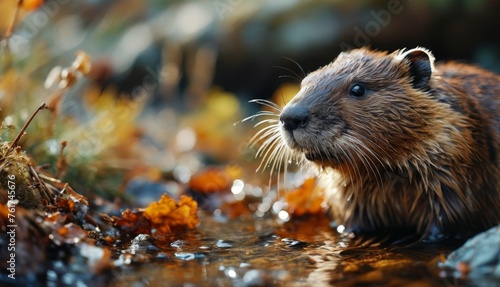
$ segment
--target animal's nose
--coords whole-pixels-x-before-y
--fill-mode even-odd
[[[286,107],[281,113],[280,116],[280,120],[284,127],[288,131],[292,131],[300,127],[303,128],[307,125],[309,118],[310,114],[308,110],[302,107],[295,105]]]

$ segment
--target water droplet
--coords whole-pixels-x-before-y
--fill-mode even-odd
[[[195,259],[201,259],[206,257],[207,256],[205,253],[199,252],[193,252],[195,253],[187,252],[178,252],[174,255],[178,258],[187,261]]]
[[[214,217],[217,217],[222,216],[222,211],[219,209],[215,209],[213,212]]]
[[[242,192],[245,185],[245,184],[242,180],[238,179],[237,179],[233,181],[233,184],[231,188],[231,192],[234,194],[238,194]]]
[[[290,220],[290,216],[288,212],[284,210],[282,210],[278,212],[278,216],[282,221],[287,222]]]
[[[225,273],[228,277],[233,278],[237,278],[238,276],[235,270],[231,268],[232,269],[229,269],[225,270]]]
[[[258,270],[248,270],[243,277],[243,279],[244,283],[248,286],[262,286],[264,285],[263,276],[262,272]]]
[[[223,240],[218,240],[218,242],[216,244],[217,247],[222,248],[228,248],[232,247],[232,243],[231,245],[230,243]]]
[[[187,246],[187,242],[182,240],[177,240],[173,242],[170,245],[170,246],[178,249],[178,250],[182,249],[186,244]]]
[[[336,230],[337,230],[338,233],[342,234],[345,230],[345,226],[343,225],[339,225]]]
[[[285,238],[281,240],[281,241],[286,244],[287,247],[299,248],[303,248],[303,247],[307,246],[307,242],[304,242],[299,240],[287,238]]]
[[[252,189],[251,194],[255,197],[262,197],[263,195],[263,191],[260,187],[256,187]]]

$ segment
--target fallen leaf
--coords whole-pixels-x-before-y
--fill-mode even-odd
[[[228,190],[234,180],[231,175],[226,169],[218,167],[210,167],[192,176],[189,182],[189,188],[202,193],[211,193],[223,191]]]

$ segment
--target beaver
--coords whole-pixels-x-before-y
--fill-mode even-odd
[[[475,66],[455,62],[435,63],[435,58],[429,50],[419,47],[409,50],[399,50],[391,53],[363,48],[343,52],[331,63],[307,75],[301,82],[301,89],[283,108],[264,100],[256,101],[272,107],[273,111],[259,114],[275,116],[265,121],[273,123],[256,134],[255,139],[266,138],[258,152],[265,166],[279,167],[281,162],[302,161],[311,163],[322,171],[321,180],[330,183],[327,192],[334,220],[356,235],[369,235],[394,241],[409,239],[435,241],[445,238],[468,237],[500,223],[500,76]]]

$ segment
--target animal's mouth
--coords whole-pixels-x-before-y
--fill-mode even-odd
[[[343,160],[342,154],[335,150],[325,150],[324,147],[319,146],[317,142],[313,145],[306,146],[301,144],[295,140],[293,136],[289,136],[291,137],[285,139],[287,146],[292,150],[302,155],[309,161],[323,165],[325,164],[336,165],[342,164]]]
[[[296,139],[292,136],[285,138],[285,141],[288,147],[292,150],[300,154],[304,155],[305,158],[310,161],[317,162],[321,162],[325,160],[326,159],[326,155],[322,154],[317,147],[311,146],[306,147],[298,143]]]
[[[320,153],[319,148],[315,145],[318,143],[301,143],[296,137],[293,131],[292,132],[283,130],[282,137],[287,146],[292,150],[296,152],[304,155],[307,160],[312,161],[320,161],[326,157]]]
[[[311,134],[305,127],[293,129],[294,130],[286,129],[282,124],[281,129],[281,137],[288,148],[299,154],[301,154],[309,161],[321,164],[330,163],[337,165],[341,162],[343,157],[339,150],[332,149],[337,145],[329,143],[327,144],[321,144],[326,140],[324,134]],[[336,136],[328,137],[328,141],[336,141],[341,136],[342,132],[338,132]],[[338,129],[342,130],[340,127]]]
[[[293,131],[287,131],[282,128],[281,131],[281,137],[282,139],[290,149],[297,151],[300,151],[304,148],[298,143],[297,139],[296,139]]]

